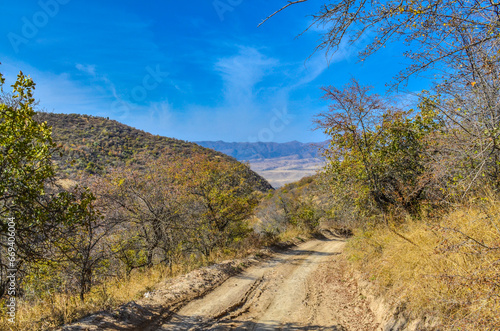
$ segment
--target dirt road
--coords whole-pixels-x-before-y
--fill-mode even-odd
[[[344,259],[340,255],[345,241],[333,238],[309,241],[294,248],[277,254],[271,259],[249,268],[237,276],[231,277],[213,291],[203,297],[189,303],[166,320],[162,321],[155,330],[305,330],[377,330],[378,327],[364,297],[360,295],[356,284],[345,265]]]

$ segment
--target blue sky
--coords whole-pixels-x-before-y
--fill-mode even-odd
[[[330,58],[321,52],[312,53],[321,36],[322,28],[316,27],[296,38],[310,23],[312,14],[318,11],[323,1],[312,0],[290,7],[261,26],[256,25],[287,1],[241,0],[169,1],[114,1],[72,0],[10,1],[0,0],[2,19],[0,23],[0,70],[11,84],[19,70],[32,76],[37,84],[36,95],[43,109],[60,113],[77,113],[108,117],[149,132],[185,140],[264,141],[282,142],[296,140],[305,142],[322,141],[326,137],[319,131],[312,131],[314,115],[326,109],[328,103],[321,99],[321,87],[327,85],[343,86],[351,77],[374,86],[377,92],[384,93],[385,83],[395,76],[405,62],[400,45],[388,47],[362,64],[356,60],[361,46],[343,47]],[[409,84],[409,91],[418,91],[426,86],[421,80]]]

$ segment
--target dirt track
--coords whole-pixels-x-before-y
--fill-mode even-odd
[[[166,320],[162,321],[154,330],[280,330],[377,330],[378,326],[374,321],[374,316],[368,307],[368,303],[358,292],[356,283],[345,267],[345,262],[340,256],[345,241],[337,239],[325,239],[306,242],[293,249],[277,254],[270,260],[251,267],[240,274],[230,278],[210,293],[189,303]]]

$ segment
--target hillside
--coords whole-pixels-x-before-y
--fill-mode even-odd
[[[256,143],[241,142],[205,141],[201,141],[196,144],[218,151],[242,161],[248,161],[250,165],[251,169],[266,179],[275,188],[300,180],[300,179],[314,174],[324,166],[324,161],[321,155],[321,148],[326,146],[327,142],[319,143],[303,143],[295,141],[284,143],[266,142],[254,142]]]
[[[46,121],[52,128],[53,140],[62,147],[63,154],[62,158],[56,152],[54,158],[61,176],[67,178],[74,178],[79,175],[103,174],[108,168],[134,165],[139,166],[136,156],[146,154],[156,157],[163,155],[181,156],[188,157],[201,154],[216,158],[222,158],[231,163],[237,162],[235,159],[224,154],[205,148],[193,143],[148,133],[106,118],[85,115],[71,114],[38,113],[36,118],[40,121]],[[256,190],[266,191],[272,188],[266,180],[249,169],[248,175]]]

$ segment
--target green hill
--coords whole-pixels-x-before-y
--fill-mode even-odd
[[[36,120],[47,122],[52,128],[54,141],[61,146],[62,156],[57,153],[53,155],[60,177],[74,179],[78,177],[105,173],[108,168],[127,166],[140,166],[137,156],[147,154],[156,157],[167,155],[187,157],[203,154],[216,158],[222,158],[228,162],[238,162],[237,160],[224,154],[198,145],[193,143],[148,133],[106,118],[86,115],[72,114],[60,114],[39,112]],[[266,180],[249,169],[247,175],[257,190],[264,192],[273,188]]]

